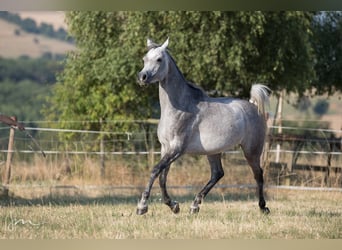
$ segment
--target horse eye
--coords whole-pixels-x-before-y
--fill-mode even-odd
[[[162,62],[162,58],[158,58],[157,61],[157,62],[161,63],[159,62]]]

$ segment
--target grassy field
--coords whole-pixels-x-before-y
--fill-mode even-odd
[[[136,216],[135,211],[139,193],[128,195],[105,195],[93,197],[83,195],[71,196],[51,195],[34,199],[15,197],[1,201],[0,226],[0,238],[5,239],[331,239],[342,238],[342,192],[318,192],[267,190],[268,205],[272,212],[268,215],[260,213],[254,191],[246,190],[232,190],[223,193],[222,190],[216,190],[206,198],[199,215],[190,215],[188,211],[193,195],[176,195],[176,199],[181,203],[181,212],[177,215],[172,214],[167,207],[161,204],[158,192],[154,191],[147,214],[143,216]]]
[[[98,158],[84,156],[78,161],[72,161],[66,164],[52,156],[45,158],[38,156],[28,162],[14,161],[13,165],[9,199],[0,198],[0,238],[5,239],[331,239],[342,238],[342,192],[290,191],[271,189],[266,189],[266,202],[272,213],[266,216],[260,213],[257,203],[257,198],[253,189],[214,188],[205,200],[198,215],[189,215],[189,207],[195,195],[208,180],[210,173],[205,157],[183,157],[172,166],[168,181],[168,186],[194,186],[194,189],[170,189],[171,196],[181,203],[181,214],[175,215],[164,205],[160,201],[160,191],[157,184],[153,190],[148,213],[143,216],[135,215],[136,205],[142,191],[140,187],[145,185],[150,175],[150,170],[142,156],[130,156],[128,161],[125,156],[106,161],[106,171],[105,178],[101,178]],[[223,157],[225,176],[218,184],[223,185],[233,185],[254,184],[253,175],[245,160],[241,161],[238,154]],[[319,187],[324,174],[309,172],[307,178],[297,184],[308,186]],[[278,176],[266,173],[266,185],[279,185]],[[126,189],[105,188],[114,186],[128,187]],[[333,173],[338,181],[341,177],[341,173]]]
[[[145,166],[146,162],[140,156],[120,157],[116,156],[111,162],[107,158],[105,178],[101,178],[97,158],[85,157],[67,164],[71,172],[65,171],[64,163],[52,156],[45,158],[38,156],[29,162],[14,161],[13,165],[9,199],[0,198],[0,238],[5,239],[331,239],[342,238],[342,192],[312,191],[288,191],[276,189],[266,189],[266,202],[272,213],[266,216],[260,213],[254,189],[214,188],[205,200],[198,215],[189,215],[189,208],[194,196],[209,179],[210,171],[205,157],[184,157],[173,164],[168,180],[168,186],[191,186],[196,188],[180,189],[170,189],[170,195],[180,203],[181,214],[175,215],[164,205],[160,202],[161,195],[157,183],[152,191],[148,213],[142,217],[135,214],[137,202],[141,194],[141,187],[145,186],[150,174],[150,168]],[[225,175],[218,185],[234,185],[255,184],[252,173],[245,161],[239,161],[239,154],[223,157]],[[324,174],[313,173],[302,182],[297,183],[311,187],[319,187]],[[277,175],[266,174],[266,185],[279,185]],[[342,173],[336,173],[336,179],[340,180]],[[124,189],[116,189],[112,187],[127,187]]]

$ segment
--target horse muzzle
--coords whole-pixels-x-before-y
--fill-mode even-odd
[[[138,75],[138,81],[140,85],[146,85],[150,83],[150,74],[149,74],[146,72],[139,72]]]
[[[143,86],[155,83],[159,81],[156,77],[157,76],[150,71],[142,71],[138,73],[138,81],[141,86]]]

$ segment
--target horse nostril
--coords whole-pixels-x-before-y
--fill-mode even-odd
[[[147,79],[147,74],[142,72],[140,72],[139,71],[138,76],[139,81],[143,82],[144,81]]]
[[[141,83],[147,83],[149,80],[149,76],[148,72],[141,72],[138,74],[138,78]]]

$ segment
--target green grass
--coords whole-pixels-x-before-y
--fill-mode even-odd
[[[203,202],[199,215],[190,215],[188,211],[193,195],[176,196],[181,206],[181,212],[177,215],[172,214],[170,210],[159,201],[159,195],[155,192],[149,205],[149,212],[142,216],[137,216],[135,212],[138,196],[105,195],[96,197],[78,196],[49,196],[35,199],[13,198],[1,201],[0,228],[0,238],[7,239],[164,239],[329,239],[342,238],[342,223],[341,192],[326,192],[282,191],[268,190],[268,205],[271,210],[269,215],[260,214],[257,204],[257,200],[253,192],[237,190],[223,194],[216,190]],[[241,191],[241,196],[237,193]]]

